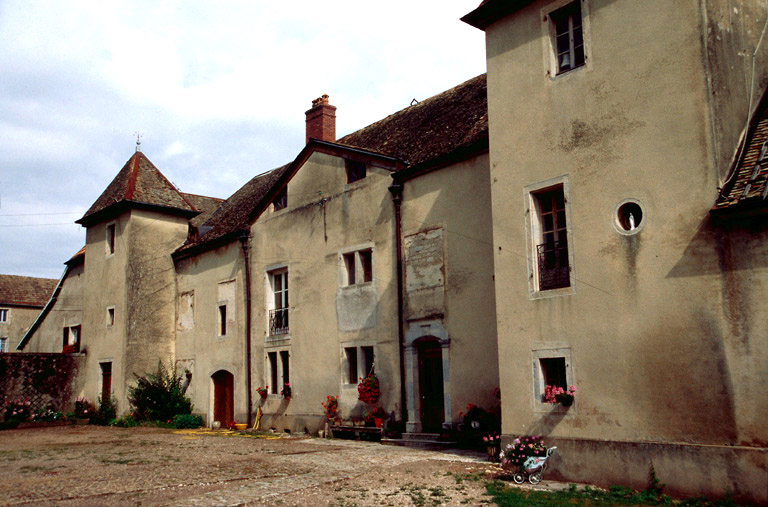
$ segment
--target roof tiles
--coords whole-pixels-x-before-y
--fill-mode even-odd
[[[0,305],[8,305],[31,306],[43,307],[50,297],[59,282],[55,279],[40,278],[12,275],[0,275]]]

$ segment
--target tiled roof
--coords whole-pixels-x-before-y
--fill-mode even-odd
[[[768,90],[750,123],[744,146],[734,164],[734,168],[723,189],[712,211],[716,213],[728,211],[734,211],[762,209],[768,210]]]
[[[12,275],[0,275],[0,304],[13,305],[34,306],[43,307],[50,297],[56,287],[58,280],[54,279],[40,278]]]
[[[222,203],[209,219],[199,229],[201,233],[197,238],[191,238],[181,247],[177,250],[177,254],[189,251],[199,245],[234,239],[242,231],[247,231],[250,224],[250,214],[258,205],[270,189],[290,165],[286,165],[260,175],[257,175]]]
[[[200,214],[190,219],[190,224],[196,227],[203,224],[212,217],[212,216],[225,200],[222,199],[181,192],[181,194]]]
[[[488,124],[486,82],[486,75],[482,74],[455,87],[402,110],[360,130],[339,139],[338,144],[360,148],[398,158],[410,166],[425,164],[451,154],[463,148],[479,144],[487,149],[488,137]]]
[[[488,150],[488,127],[486,78],[483,74],[442,93],[400,111],[371,125],[346,136],[333,143],[312,141],[311,146],[319,149],[322,145],[354,148],[401,160],[409,168],[439,164],[445,160],[452,160],[456,153]],[[224,202],[208,221],[198,228],[201,234],[188,240],[174,255],[181,256],[192,254],[196,250],[234,240],[244,231],[248,230],[254,213],[270,190],[290,167],[298,164],[297,159],[292,163],[255,177]]]
[[[77,223],[85,225],[96,222],[108,214],[111,208],[116,205],[129,203],[161,207],[189,216],[194,216],[197,212],[193,205],[175,188],[149,160],[142,152],[135,152],[113,180],[85,214]]]
[[[75,265],[81,263],[85,262],[84,261],[86,246],[83,246],[80,250],[67,261],[66,260],[65,264],[70,265]]]

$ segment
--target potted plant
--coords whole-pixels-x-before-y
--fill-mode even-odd
[[[284,383],[283,387],[281,390],[281,395],[285,398],[289,398],[292,396],[292,392],[291,387],[289,383]]]
[[[328,395],[326,401],[320,404],[324,407],[326,419],[330,421],[336,419],[338,416],[338,396],[334,396]]]
[[[269,385],[264,387],[258,387],[256,390],[262,400],[266,399],[268,395],[268,389]]]
[[[362,378],[358,384],[358,399],[367,404],[375,405],[378,401],[381,394],[379,381],[373,372],[364,378]]]
[[[492,433],[483,437],[483,441],[486,445],[489,461],[494,462],[498,461],[498,457],[500,453],[500,445],[501,443],[499,434]]]
[[[558,386],[546,385],[544,392],[544,403],[554,404],[559,403],[563,406],[568,407],[572,405],[574,400],[574,396],[577,389],[576,385],[571,385],[567,390]]]

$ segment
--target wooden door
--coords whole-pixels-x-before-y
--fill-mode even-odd
[[[418,345],[419,365],[419,382],[421,398],[421,418],[423,432],[440,432],[444,419],[444,398],[443,383],[442,350],[439,342],[426,342]]]
[[[220,370],[212,375],[212,379],[214,387],[213,420],[220,422],[222,427],[225,427],[234,420],[234,376],[230,373],[224,370]]]

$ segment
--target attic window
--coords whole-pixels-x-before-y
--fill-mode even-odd
[[[345,159],[345,164],[348,184],[366,178],[366,164],[362,162]]]
[[[274,207],[274,211],[277,211],[283,209],[287,206],[287,187],[284,187],[276,196],[273,202]]]

